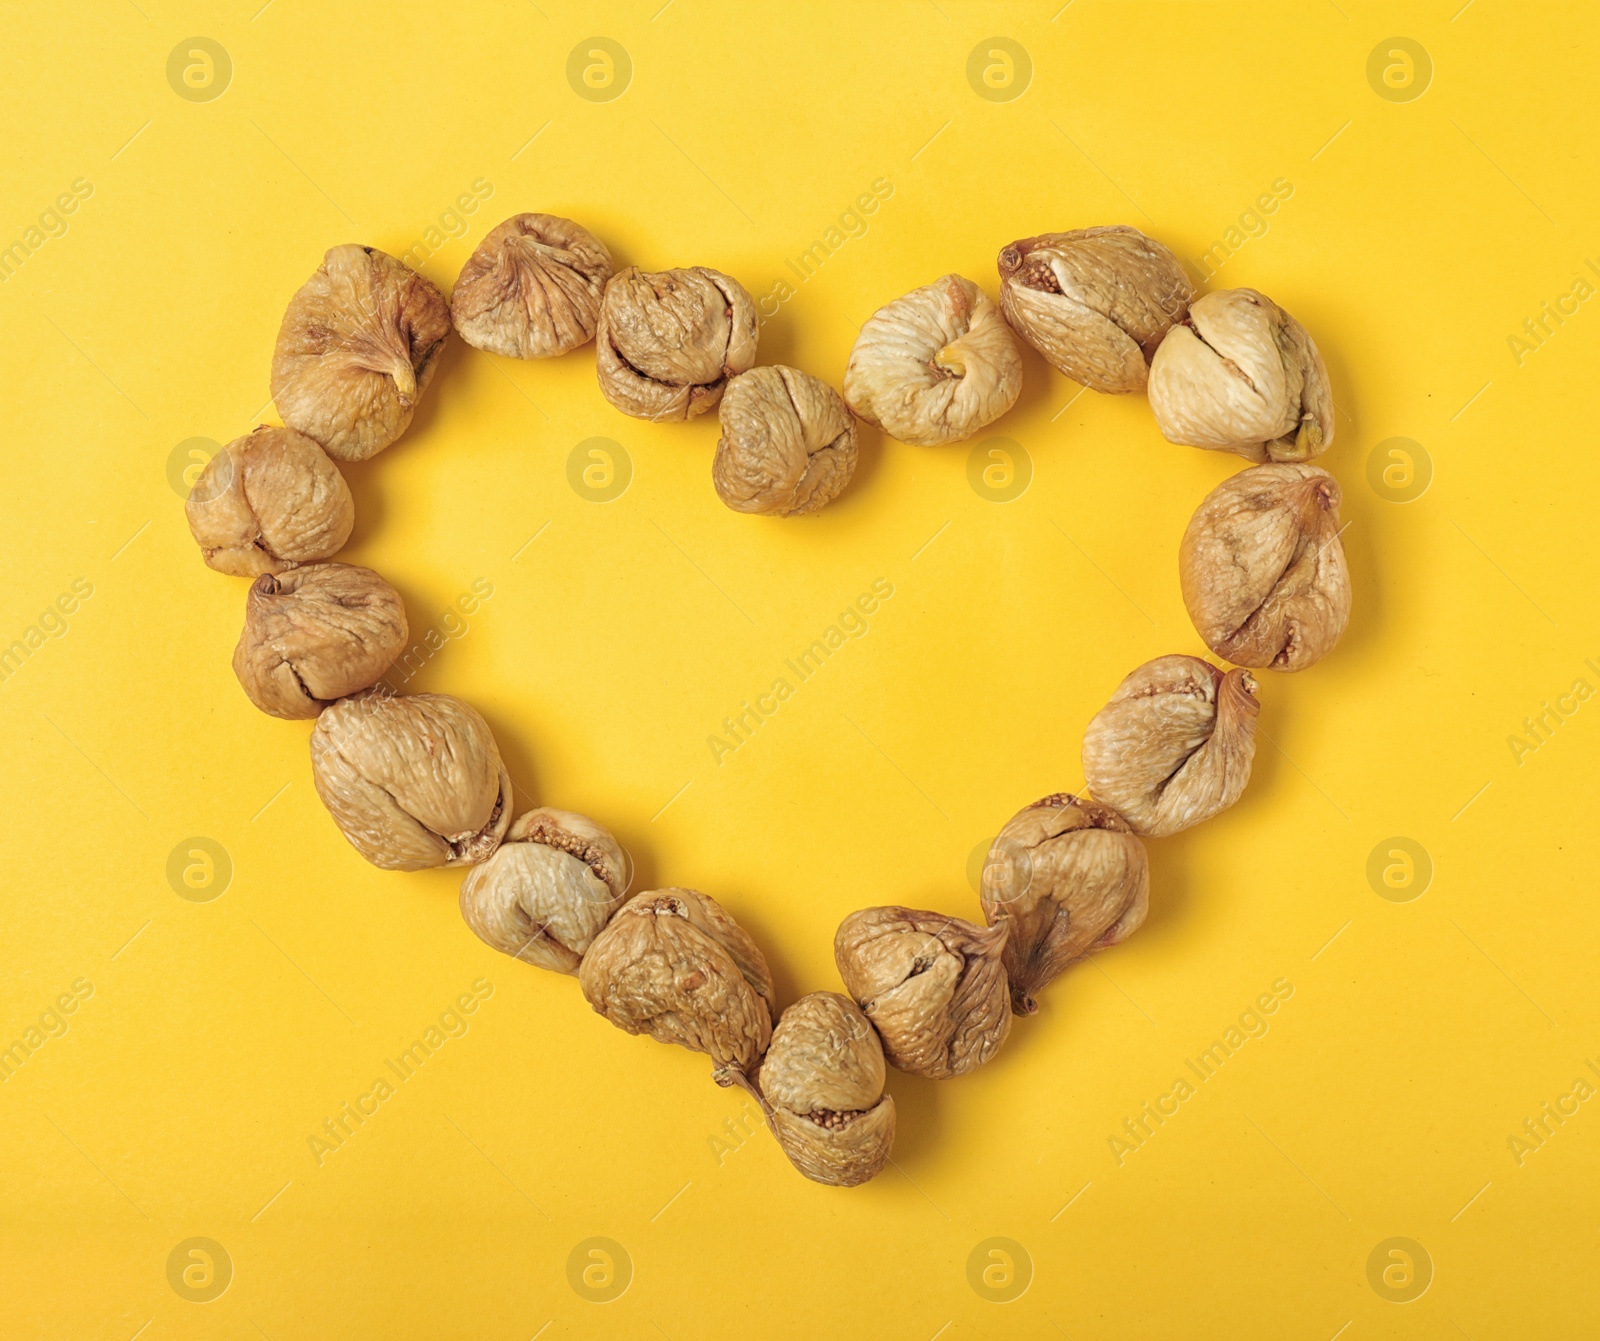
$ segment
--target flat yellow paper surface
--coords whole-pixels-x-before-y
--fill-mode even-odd
[[[0,1332],[15,1338],[1046,1337],[1494,1337],[1592,1335],[1600,1130],[1594,797],[1600,719],[1591,408],[1600,326],[1594,15],[1581,6],[1332,4],[723,4],[197,5],[113,0],[8,13],[0,231],[0,564],[4,929],[0,979]],[[1123,221],[1153,233],[1217,287],[1259,287],[1305,323],[1331,371],[1355,615],[1340,647],[1306,674],[1263,675],[1260,753],[1243,802],[1207,825],[1153,845],[1150,922],[1126,944],[1067,974],[983,1071],[941,1085],[891,1073],[901,1129],[891,1169],[852,1192],[807,1184],[704,1058],[608,1028],[569,981],[491,952],[459,920],[457,872],[390,875],[366,866],[335,830],[310,786],[306,725],[257,713],[229,671],[246,585],[203,568],[182,517],[183,474],[272,413],[267,369],[282,308],[331,245],[360,241],[404,257],[445,290],[489,227],[524,209],[577,217],[625,263],[725,269],[763,303],[762,355],[839,383],[858,324],[895,296],[953,270],[997,293],[997,250],[1036,232]],[[460,694],[493,724],[524,807],[547,803],[594,815],[631,850],[638,889],[687,884],[719,898],[766,949],[783,1001],[838,985],[831,934],[849,910],[895,902],[976,918],[981,848],[1018,807],[1080,783],[1080,733],[1126,672],[1159,653],[1204,651],[1181,606],[1174,555],[1190,512],[1241,460],[1164,443],[1142,398],[1085,394],[1028,351],[1018,407],[968,444],[913,450],[867,430],[852,489],[814,520],[737,516],[710,488],[716,419],[652,426],[616,414],[596,391],[592,351],[525,365],[452,343],[408,435],[348,475],[358,512],[346,559],[381,570],[406,597],[414,644],[395,687]]]

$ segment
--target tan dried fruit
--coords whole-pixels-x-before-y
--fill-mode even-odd
[[[931,447],[968,438],[1012,408],[1021,390],[1022,364],[1015,340],[998,308],[975,283],[952,273],[881,308],[863,326],[850,355],[844,379],[844,397],[852,412],[902,442]]]
[[[1263,295],[1248,288],[1207,293],[1193,302],[1185,319],[1165,336],[1152,362],[1148,389],[1150,404],[1161,432],[1170,442],[1234,452],[1252,461],[1308,461],[1332,445],[1335,427],[1329,379],[1316,344],[1296,320]]]
[[[1141,391],[1147,384],[1149,363],[1166,333],[1186,312],[1195,290],[1179,261],[1168,248],[1131,227],[1119,225],[1046,234],[1013,242],[999,253],[1001,306],[1008,323],[1057,370],[1098,392],[1117,393]]]
[[[1211,817],[1235,803],[1247,784],[1254,755],[1256,718],[1259,712],[1255,680],[1246,669],[1224,672],[1198,657],[1170,655],[1151,660],[1130,673],[1087,727],[1083,744],[1083,771],[1093,798],[1116,809],[1138,834],[1148,837],[1168,836]]]
[[[1311,465],[1269,464],[1248,468],[1222,483],[1208,495],[1192,517],[1179,548],[1179,568],[1184,601],[1195,627],[1212,651],[1237,665],[1297,671],[1315,663],[1335,645],[1347,624],[1351,605],[1351,588],[1339,531],[1340,486],[1326,471]]]
[[[462,268],[450,300],[453,325],[464,341],[473,347],[510,357],[532,359],[562,355],[593,340],[603,291],[614,270],[610,254],[599,240],[573,220],[541,213],[522,213],[509,218],[489,232]]]
[[[262,426],[235,440],[212,458],[193,485],[185,506],[187,521],[209,567],[239,577],[278,572],[334,556],[346,542],[355,523],[352,494],[335,464],[315,441],[289,428]]]
[[[336,563],[302,566],[279,576],[259,575],[247,594],[245,624],[233,656],[233,670],[254,705],[275,717],[294,719],[315,718],[328,703],[370,687],[384,674],[405,645],[408,629],[403,602],[393,587],[378,574],[364,567]]]
[[[852,1000],[836,993],[820,992],[801,998],[782,1013],[760,1069],[757,1095],[773,1132],[791,1163],[810,1180],[833,1186],[855,1186],[875,1176],[890,1159],[896,1119],[893,1097],[884,1094],[885,1066],[882,1046],[871,1024]]]
[[[1036,995],[1074,961],[1123,941],[1143,923],[1148,909],[1148,861],[1142,842],[1112,807],[1062,792],[1039,800],[1014,816],[995,838],[983,871],[980,900],[991,926],[1004,917],[1012,926],[1003,953],[1014,1013],[1025,1016],[1037,1012]]]
[[[496,852],[465,874],[460,893],[460,910],[470,929],[491,947],[533,965],[575,975],[583,956],[625,898],[629,866],[623,849],[605,828],[583,815],[551,808],[538,808],[516,818]]]
[[[511,821],[511,783],[490,730],[479,713],[458,699],[437,693],[396,696],[370,692],[331,703],[319,716],[310,740],[314,786],[346,838],[368,861],[384,869],[408,870],[465,865],[484,860],[497,848]]]
[[[843,491],[855,469],[858,453],[855,424],[839,395],[827,384],[799,370],[783,366],[755,367],[729,380],[720,408],[722,433],[712,467],[713,483],[720,498],[735,511],[783,516],[799,515],[820,509]]]
[[[435,286],[384,251],[348,243],[328,250],[321,266],[289,302],[277,339],[270,380],[273,399],[284,422],[318,441],[332,457],[345,461],[366,460],[399,438],[410,423],[416,404],[432,377],[451,327],[448,304]]]
[[[601,393],[616,409],[640,419],[681,422],[717,406],[727,380],[754,365],[759,330],[755,306],[748,292],[733,278],[704,266],[650,273],[631,267],[615,275],[606,285],[597,326],[597,371]]]
[[[853,913],[842,922],[835,936],[835,958],[846,988],[878,1030],[888,1060],[899,1069],[931,1078],[946,1078],[969,1072],[993,1057],[1009,1033],[1011,1018],[1002,952],[1010,929],[1005,920],[988,929],[940,913],[882,906]]]
[[[752,1072],[769,1044],[774,1015],[772,979],[757,945],[715,901],[693,889],[669,888],[638,894],[617,911],[583,956],[578,976],[590,1006],[619,1028],[708,1054],[714,1062],[714,1080],[725,1086]]]

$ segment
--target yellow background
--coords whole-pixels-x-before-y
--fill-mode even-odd
[[[1508,1140],[1600,1056],[1594,797],[1600,702],[1580,707],[1519,761],[1507,739],[1581,677],[1599,687],[1592,425],[1600,310],[1582,304],[1520,363],[1507,341],[1600,255],[1593,77],[1600,26],[1583,5],[1306,3],[761,6],[727,3],[201,4],[113,0],[8,7],[0,245],[19,239],[78,177],[93,193],[0,287],[1,644],[83,577],[95,593],[0,689],[5,894],[0,1043],[19,1037],[78,978],[94,992],[0,1088],[0,1331],[8,1337],[958,1337],[1508,1337],[1594,1334],[1600,1104],[1585,1103],[1520,1164]],[[1196,262],[1278,178],[1294,192],[1210,283],[1264,289],[1312,331],[1331,369],[1355,614],[1341,646],[1307,674],[1263,676],[1260,753],[1244,801],[1205,826],[1153,845],[1150,922],[1127,944],[1069,973],[982,1072],[940,1085],[890,1073],[901,1121],[894,1168],[852,1192],[804,1182],[700,1057],[606,1027],[570,981],[496,955],[457,916],[458,872],[379,873],[343,842],[310,788],[305,725],[258,714],[228,669],[245,585],[201,566],[167,467],[187,438],[225,442],[268,418],[267,364],[284,304],[330,245],[354,240],[404,254],[482,177],[493,193],[420,267],[445,290],[489,226],[523,209],[578,217],[626,264],[719,266],[760,296],[880,176],[894,194],[764,325],[760,354],[838,382],[858,324],[879,305],[952,269],[995,291],[997,249],[1032,232],[1127,221]],[[721,899],[765,947],[784,1000],[838,985],[830,938],[850,909],[894,901],[978,917],[970,857],[1025,802],[1080,785],[1080,731],[1128,669],[1161,652],[1203,652],[1178,596],[1174,551],[1194,505],[1242,462],[1164,443],[1142,398],[1082,394],[1029,351],[1019,406],[995,427],[1032,462],[1031,487],[1002,505],[969,486],[969,444],[918,451],[868,433],[849,494],[808,522],[734,515],[709,486],[716,418],[659,427],[621,417],[596,392],[591,352],[520,365],[454,343],[408,436],[348,475],[358,512],[347,560],[375,566],[402,590],[417,639],[480,578],[494,593],[404,688],[455,692],[485,712],[527,804],[592,813],[630,848],[641,887],[687,883]],[[720,765],[706,739],[880,577],[895,591],[853,641]],[[494,989],[469,1025],[319,1166],[307,1140],[481,977]],[[1109,1141],[1280,978],[1294,990],[1257,1037],[1120,1164]],[[566,79],[568,52],[596,33],[623,45],[634,67],[622,97],[585,101]],[[590,503],[567,483],[568,454],[592,436],[621,444],[634,478],[617,501]],[[222,97],[187,101],[167,82],[168,53],[195,34],[222,44],[233,66]],[[1394,1304],[1368,1283],[1369,1255],[1392,1236],[1422,1244],[1434,1275],[1421,1299]],[[568,1255],[595,1235],[623,1245],[633,1277],[620,1299],[595,1304],[568,1283]],[[1031,83],[1010,102],[981,99],[966,78],[969,52],[998,34],[1029,53]],[[220,1299],[195,1304],[168,1283],[173,1247],[196,1235],[223,1245],[233,1274]],[[1415,502],[1389,502],[1368,483],[1368,457],[1393,436],[1420,443],[1434,478]],[[1432,885],[1406,903],[1378,897],[1367,859],[1398,835],[1431,854]],[[1398,33],[1432,59],[1423,96],[1394,102],[1368,82],[1368,53]],[[193,836],[220,843],[234,871],[220,898],[178,898],[166,863]],[[1023,1246],[1027,1292],[1001,1305],[968,1284],[973,1248],[998,1235]]]

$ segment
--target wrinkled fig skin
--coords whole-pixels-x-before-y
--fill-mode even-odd
[[[1164,246],[1131,227],[1118,225],[1046,234],[1013,242],[999,253],[1002,310],[1011,327],[1059,371],[1094,390],[1111,394],[1142,391],[1147,383],[1149,362],[1171,325],[1183,317],[1195,292],[1178,259]]]
[[[245,624],[233,656],[233,670],[250,699],[262,711],[283,719],[315,718],[328,703],[372,686],[387,670],[403,648],[409,633],[403,603],[395,589],[378,574],[364,567],[336,563],[302,566],[281,575],[259,575],[247,594]]]
[[[849,357],[844,380],[844,398],[853,412],[899,441],[922,447],[965,440],[1012,408],[1020,392],[1023,366],[1014,338],[1001,313],[983,291],[971,281],[952,273],[881,308],[865,323]]]
[[[1037,1012],[1036,995],[1075,960],[1122,942],[1143,923],[1148,909],[1149,876],[1146,852],[1126,820],[1107,805],[1064,793],[1046,797],[1020,811],[996,837],[984,869],[980,897],[990,925],[1005,917],[1012,924],[1002,957],[1009,982],[1013,1012],[1022,1016]]]
[[[1155,838],[1173,834],[1222,812],[1238,799],[1248,781],[1254,754],[1256,718],[1259,712],[1255,679],[1244,669],[1223,672],[1200,658],[1171,654],[1144,664],[1126,677],[1086,730],[1083,745],[1083,772],[1094,799],[1118,811],[1138,835]]]
[[[733,278],[704,266],[648,274],[633,266],[615,275],[606,285],[597,326],[597,373],[602,394],[618,410],[638,418],[657,421],[683,421],[716,407],[728,379],[753,367],[759,328],[755,306],[748,292]]]
[[[1253,462],[1302,462],[1318,456],[1332,445],[1335,425],[1328,374],[1314,342],[1294,318],[1253,289],[1211,292],[1194,301],[1185,320],[1167,333],[1153,359],[1148,389],[1150,404],[1161,432],[1170,442],[1235,452]]]
[[[371,692],[341,700],[324,709],[311,736],[313,779],[317,791],[348,841],[370,862],[384,869],[408,870],[467,865],[486,859],[499,844],[511,820],[511,784],[488,726],[474,709],[454,697],[432,694],[393,696]]]
[[[186,502],[186,517],[208,567],[235,576],[280,573],[304,563],[332,558],[346,543],[355,522],[352,494],[335,464],[315,441],[291,429],[262,426],[216,453],[196,481]]]
[[[435,286],[396,259],[373,248],[348,243],[329,250],[321,266],[289,302],[277,340],[271,378],[272,397],[284,422],[318,441],[332,457],[344,461],[366,460],[398,439],[409,425],[416,405],[433,374],[451,327],[448,304]]]
[[[669,888],[638,894],[619,909],[583,955],[578,975],[585,997],[596,1011],[621,1029],[706,1053],[713,1059],[716,1083],[729,1086],[752,1072],[769,1045],[774,1014],[772,980],[761,952],[748,935],[709,897],[691,889]]]
[[[839,395],[827,384],[799,370],[782,366],[756,367],[729,380],[720,406],[721,435],[711,471],[717,494],[734,511],[791,517],[815,511],[834,499],[847,485],[857,464],[858,450],[855,423]]]
[[[882,1046],[871,1024],[849,997],[820,991],[791,1004],[777,1024],[759,1074],[757,1095],[773,1132],[790,1161],[806,1177],[822,1184],[845,1187],[858,1185],[878,1174],[890,1158],[895,1130],[894,1098],[884,1094],[885,1066]]]
[[[450,302],[453,324],[463,340],[473,347],[510,357],[532,359],[562,355],[594,339],[601,298],[614,269],[609,252],[598,239],[572,220],[546,214],[526,213],[513,216],[493,229],[473,253],[458,277]]]
[[[1204,500],[1190,521],[1179,550],[1179,567],[1184,602],[1200,636],[1218,656],[1242,666],[1297,672],[1317,662],[1336,644],[1348,621],[1352,592],[1339,533],[1340,486],[1327,472],[1310,465],[1269,464],[1249,468],[1223,482]]]
[[[1002,954],[1010,926],[1004,919],[992,928],[982,928],[948,915],[899,907],[878,907],[853,913],[842,922],[835,937],[835,956],[844,985],[879,1032],[888,1061],[901,1070],[934,1079],[953,1077],[971,1071],[991,1058],[1003,1044],[1011,1024],[1008,989]]]
[[[461,913],[472,931],[493,948],[531,964],[558,972],[576,974],[583,955],[626,897],[627,859],[613,835],[583,815],[544,807],[522,814],[513,822],[499,847],[483,862],[468,869],[459,894]]]

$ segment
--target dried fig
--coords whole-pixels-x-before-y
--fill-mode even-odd
[[[1142,925],[1148,909],[1148,863],[1143,845],[1126,820],[1109,806],[1062,792],[1043,798],[1014,815],[995,839],[983,871],[980,899],[990,925],[1007,918],[1012,926],[1002,955],[1015,1014],[1028,1015],[1038,1011],[1035,995],[1076,959],[1120,943]]]
[[[881,308],[864,324],[849,357],[844,379],[844,398],[853,412],[898,440],[913,445],[932,446],[966,439],[1011,409],[1021,391],[1022,365],[1015,341],[999,310],[975,283],[952,273]]]
[[[302,564],[329,558],[341,549],[354,527],[354,505],[349,489],[337,467],[315,441],[292,429],[263,426],[234,441],[213,457],[194,484],[186,503],[186,518],[208,566],[239,577],[282,572]]]
[[[1327,372],[1315,343],[1296,320],[1263,295],[1249,288],[1208,293],[1193,302],[1185,319],[1166,334],[1152,361],[1148,389],[1150,404],[1161,432],[1170,442],[1235,452],[1251,461],[1306,461],[1328,449],[1334,440],[1334,414]]]
[[[1315,663],[1335,645],[1348,622],[1352,592],[1339,532],[1340,486],[1326,471],[1311,465],[1267,464],[1246,469],[1222,483],[1208,495],[1192,517],[1179,548],[1179,568],[1184,602],[1197,630],[1214,653],[1237,665],[1297,671]]]
[[[846,988],[878,1030],[888,1060],[899,1069],[931,1078],[947,1078],[971,1071],[991,1058],[1000,1048],[1010,1029],[1007,980],[1001,957],[1010,927],[1005,920],[988,929],[940,913],[880,906],[853,913],[842,922],[835,936],[835,958]]]
[[[1093,798],[1116,809],[1138,834],[1148,837],[1168,836],[1211,817],[1234,804],[1247,784],[1254,755],[1256,719],[1259,711],[1255,680],[1246,669],[1223,672],[1200,658],[1170,654],[1148,662],[1129,674],[1088,726],[1083,743],[1083,771]]]
[[[722,433],[712,467],[713,483],[720,498],[734,511],[789,516],[815,511],[834,499],[847,485],[858,461],[855,424],[839,395],[825,383],[801,371],[784,366],[756,367],[728,380],[720,410]]]
[[[598,380],[603,395],[616,409],[638,418],[659,421],[683,421],[717,406],[728,378],[748,370],[754,364],[758,334],[757,312],[749,293],[733,278],[704,266],[648,274],[632,266],[614,276],[605,287],[596,331]]]
[[[603,244],[579,224],[559,216],[527,212],[511,217],[490,231],[462,268],[449,302],[456,332],[472,347],[511,357],[531,359],[562,355],[594,339],[602,293],[613,272],[612,259]]]
[[[723,1086],[751,1073],[769,1044],[774,1013],[772,979],[758,946],[715,901],[695,890],[671,888],[641,893],[624,904],[592,942],[578,969],[582,990],[592,1007],[620,1029],[709,1054],[715,1064],[714,1077]]]
[[[831,1186],[855,1186],[875,1176],[889,1160],[895,1131],[894,1098],[884,1094],[885,1070],[883,1050],[877,1034],[854,1002],[837,993],[817,992],[802,998],[785,1010],[774,1031],[759,1073],[759,1096],[770,1127],[788,1158],[808,1179]]]
[[[416,405],[433,374],[450,329],[449,307],[436,287],[396,259],[377,249],[348,243],[328,250],[321,266],[289,302],[277,339],[271,374],[272,397],[285,423],[318,441],[332,457],[345,461],[366,460],[399,438],[409,425]]]
[[[1149,362],[1170,327],[1184,316],[1195,289],[1172,251],[1132,227],[1117,225],[1046,234],[1013,242],[999,253],[1001,307],[1009,324],[1057,370],[1098,392],[1117,393],[1140,391],[1146,386]]]
[[[303,566],[278,576],[260,575],[247,593],[245,624],[233,656],[233,670],[253,703],[265,713],[288,719],[316,717],[328,703],[370,687],[382,676],[405,645],[408,629],[402,598],[389,583],[369,568],[334,563]]]
[[[368,861],[384,869],[403,870],[465,865],[484,860],[497,848],[510,823],[511,784],[491,732],[479,713],[457,698],[435,694],[393,696],[371,691],[330,704],[320,715],[310,738],[314,786],[346,838]]]
[[[461,887],[460,910],[469,927],[490,946],[523,961],[558,972],[576,974],[582,957],[627,895],[628,863],[623,849],[606,829],[584,815],[541,807],[518,816],[493,854],[468,870]]]

